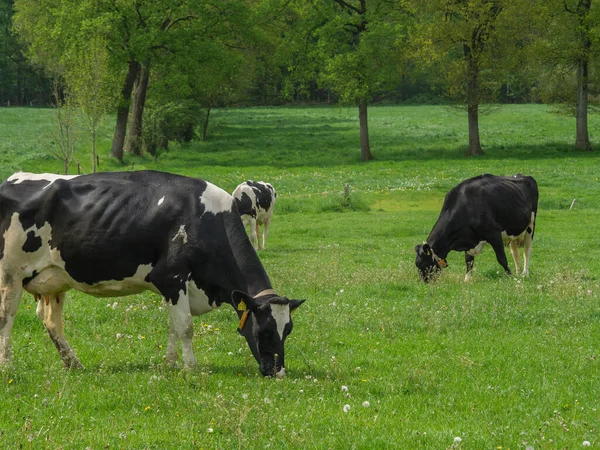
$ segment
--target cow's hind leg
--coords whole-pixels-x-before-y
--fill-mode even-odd
[[[465,282],[466,282],[470,281],[474,263],[474,256],[470,255],[467,251],[465,253],[466,273],[465,278]]]
[[[518,275],[520,272],[520,260],[519,241],[515,239],[509,242],[510,249],[515,265],[515,273]]]
[[[18,309],[22,291],[21,283],[13,283],[8,275],[0,274],[0,367],[8,365],[11,359],[10,342],[10,337],[13,326],[16,313]]]
[[[524,249],[524,253],[523,257],[524,261],[523,275],[528,277],[529,273],[529,264],[531,256],[532,250],[533,230],[530,234],[529,229],[528,229],[525,235],[523,243]]]
[[[256,251],[257,249],[258,251],[258,227],[257,220],[254,216],[250,220],[250,231],[251,237],[250,235],[251,242]]]
[[[511,274],[510,268],[509,268],[507,259],[502,238],[502,234],[499,232],[494,234],[487,240],[493,248],[495,252],[497,260],[504,269],[506,274],[509,275]]]
[[[66,296],[64,293],[46,296],[41,296],[37,304],[36,313],[43,322],[45,327],[61,358],[65,367],[68,368],[82,369],[83,366],[77,357],[67,341],[64,332],[64,324],[62,318],[62,312]]]
[[[264,223],[263,227],[262,240],[262,249],[264,250],[266,247],[266,237],[267,239],[270,223],[271,218],[267,218]]]
[[[182,291],[179,296],[178,301],[174,304],[170,303],[170,320],[177,336],[181,340],[182,346],[182,355],[184,368],[193,369],[196,365],[196,361],[192,346],[193,330],[193,322],[190,307],[189,298],[188,294]],[[176,357],[176,345],[172,346],[172,336],[170,331],[169,342],[171,344],[170,351],[168,346],[167,356],[172,355],[174,349]]]

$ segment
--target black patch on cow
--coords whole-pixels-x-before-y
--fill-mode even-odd
[[[273,199],[273,193],[266,184],[252,181],[247,181],[246,184],[251,187],[254,193],[256,200],[257,207],[266,211],[270,209]]]
[[[25,242],[22,247],[23,252],[32,253],[40,249],[42,245],[42,240],[40,236],[36,236],[35,232],[32,230],[27,233],[27,237]]]
[[[247,193],[243,192],[240,198],[235,198],[235,202],[240,215],[249,215],[256,218],[256,209],[253,208],[251,200]]]

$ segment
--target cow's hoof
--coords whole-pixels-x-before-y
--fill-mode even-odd
[[[175,369],[177,368],[177,355],[175,354],[174,356],[170,355],[166,355],[162,358],[164,363],[168,368]]]
[[[64,367],[67,369],[83,370],[85,368],[77,358],[74,359],[72,359],[64,361]]]

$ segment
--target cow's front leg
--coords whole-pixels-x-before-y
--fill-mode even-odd
[[[165,362],[168,366],[175,367],[177,362],[178,356],[178,334],[175,326],[173,316],[174,316],[171,312],[169,315],[169,330],[168,343],[166,353],[164,359]]]
[[[506,274],[509,275],[511,274],[503,244],[502,236],[503,235],[499,232],[492,235],[488,240],[495,252],[498,263],[504,268]]]
[[[83,366],[77,357],[67,341],[64,332],[64,326],[62,318],[62,312],[66,296],[64,292],[56,295],[42,296],[38,301],[36,313],[43,323],[63,362],[65,368],[70,368],[83,369]]]
[[[473,267],[475,258],[467,252],[465,252],[466,273],[465,278],[465,282],[466,282],[470,281],[472,274]]]
[[[11,283],[0,273],[0,367],[9,365],[11,359],[10,344],[10,337],[14,322],[15,317],[20,301],[22,289],[20,283]]]
[[[181,340],[182,346],[182,355],[184,368],[191,369],[196,368],[196,361],[192,346],[193,330],[193,322],[190,307],[189,298],[188,294],[181,291],[176,304],[171,303],[170,308],[171,320],[177,336]],[[173,339],[170,332],[169,340]]]

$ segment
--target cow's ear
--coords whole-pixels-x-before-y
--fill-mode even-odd
[[[248,294],[242,291],[234,290],[231,295],[234,307],[239,311],[252,310],[256,309],[257,305],[254,299]]]
[[[291,312],[298,308],[299,306],[305,302],[305,299],[301,299],[303,300],[290,300],[289,304],[290,312]]]

